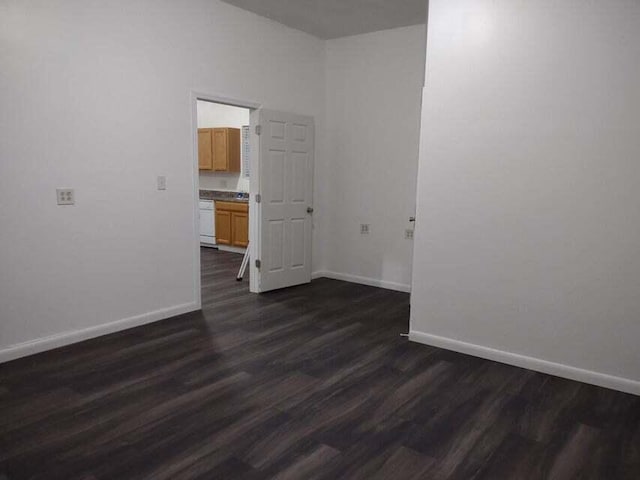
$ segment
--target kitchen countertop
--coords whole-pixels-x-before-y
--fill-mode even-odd
[[[199,192],[199,198],[202,200],[216,200],[223,201],[244,203],[248,203],[249,199],[249,193],[241,193],[242,197],[238,198],[237,196],[239,192],[228,191],[206,190],[201,189]]]

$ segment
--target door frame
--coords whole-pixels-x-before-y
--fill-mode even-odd
[[[205,101],[250,109],[251,122],[256,118],[254,114],[262,105],[256,102],[236,99],[235,98],[192,90],[189,97],[191,109],[192,151],[193,204],[193,224],[194,246],[193,258],[194,264],[194,293],[198,309],[202,309],[201,282],[200,229],[199,214],[199,192],[200,188],[199,179],[198,144],[197,105],[198,100]],[[260,184],[253,181],[259,173],[253,169],[257,163],[257,159],[254,153],[251,157],[250,178],[250,191],[249,212],[256,212],[255,195],[251,195],[254,190],[255,186]],[[260,237],[256,235],[256,230],[253,226],[253,219],[257,217],[256,213],[250,214],[249,237],[250,258],[257,258],[255,254]],[[256,281],[256,273],[253,265],[250,261],[250,291],[257,292]],[[257,136],[252,128],[251,133],[251,152],[257,147]]]

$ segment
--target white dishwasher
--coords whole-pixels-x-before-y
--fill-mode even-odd
[[[200,244],[206,246],[213,246],[216,244],[215,231],[215,217],[214,200],[199,200],[200,220]]]

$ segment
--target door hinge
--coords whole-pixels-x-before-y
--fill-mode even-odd
[[[261,262],[258,258],[256,261],[255,259],[255,264],[256,268],[260,269],[261,267]]]
[[[261,195],[256,193],[255,198],[256,203],[261,203]]]
[[[255,131],[256,135],[261,135],[261,125],[256,125],[255,127]]]

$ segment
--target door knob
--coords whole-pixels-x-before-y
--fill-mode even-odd
[[[313,207],[307,207],[307,213],[312,214],[314,211]]]

